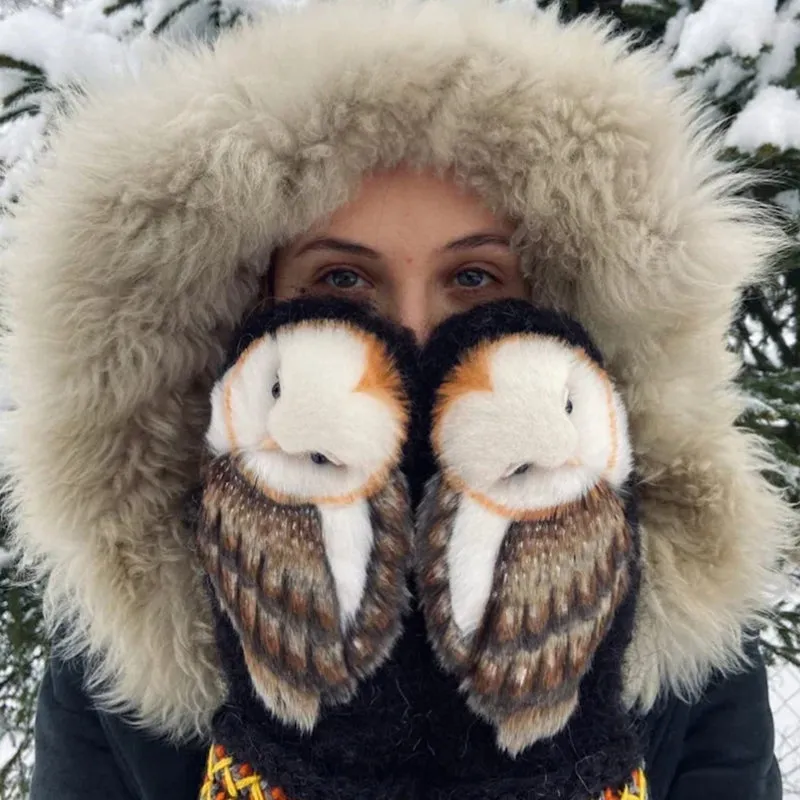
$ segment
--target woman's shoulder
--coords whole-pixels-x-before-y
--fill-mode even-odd
[[[35,746],[36,756],[30,799],[37,800],[53,797],[81,797],[85,800],[105,800],[110,797],[126,800],[149,800],[166,796],[176,800],[197,800],[208,746],[198,741],[177,745],[153,735],[121,716],[98,709],[85,687],[86,674],[83,661],[78,657],[66,661],[52,656],[48,661],[38,697],[35,726]]]
[[[781,776],[774,752],[774,725],[769,703],[766,667],[757,640],[751,640],[746,649],[749,664],[736,673],[715,675],[698,698],[692,702],[670,695],[662,698],[645,718],[646,761],[651,800],[689,800],[713,797],[728,800],[779,800],[782,796]]]

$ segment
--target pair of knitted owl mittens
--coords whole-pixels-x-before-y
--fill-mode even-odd
[[[442,668],[456,679],[472,711],[494,728],[498,748],[512,756],[560,734],[571,719],[582,718],[603,698],[598,724],[621,705],[621,659],[630,637],[638,574],[638,538],[629,488],[632,466],[625,411],[598,353],[579,324],[521,301],[503,301],[482,306],[444,322],[420,353],[410,336],[354,303],[300,298],[252,317],[240,333],[214,391],[196,541],[217,609],[235,630],[252,687],[268,710],[289,727],[312,732],[325,708],[348,703],[362,681],[387,662],[410,604],[406,577],[413,574],[429,640]],[[405,475],[430,475],[415,516]]]

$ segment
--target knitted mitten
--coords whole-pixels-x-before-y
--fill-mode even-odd
[[[426,420],[431,452],[437,471],[429,483],[418,515],[415,554],[417,584],[430,640],[443,669],[455,676],[470,708],[495,729],[497,745],[511,757],[562,734],[574,741],[592,741],[591,729],[625,728],[628,723],[621,701],[622,658],[631,633],[639,573],[639,544],[631,490],[632,456],[625,409],[595,347],[580,326],[558,314],[542,311],[523,301],[502,301],[481,306],[445,322],[431,338],[423,355],[423,385],[429,387]],[[614,783],[637,766],[635,747],[625,745],[623,754],[612,751],[614,762],[609,777]]]
[[[361,307],[340,301],[303,299],[282,304],[248,321],[212,394],[210,424],[206,438],[209,451],[196,529],[199,554],[216,599],[237,633],[252,684],[264,705],[282,722],[309,731],[317,724],[321,705],[348,702],[360,680],[373,673],[388,656],[401,628],[401,618],[407,607],[406,575],[410,550],[411,515],[405,481],[400,466],[409,429],[411,376],[417,352],[411,338]]]

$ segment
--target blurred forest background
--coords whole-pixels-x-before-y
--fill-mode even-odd
[[[667,50],[676,78],[698,84],[717,108],[725,131],[727,148],[723,157],[754,168],[764,178],[748,191],[781,211],[793,240],[798,241],[800,225],[800,0],[647,0],[643,2],[568,0],[561,5],[566,18],[595,11],[613,16],[622,28],[639,32],[641,46],[655,44]],[[0,0],[0,248],[3,215],[13,212],[21,179],[30,171],[47,140],[48,118],[58,102],[59,86],[78,83],[146,56],[145,44],[159,38],[212,40],[228,27],[244,23],[267,5],[291,4],[288,0]],[[773,281],[747,290],[729,345],[741,353],[746,366],[740,378],[752,401],[741,423],[770,439],[781,461],[781,469],[769,477],[796,502],[800,497],[800,343],[796,334],[800,310],[800,246],[787,253]],[[6,529],[0,524],[0,782],[5,800],[27,796],[32,762],[32,725],[36,695],[47,647],[37,588],[19,579],[5,544]],[[773,706],[779,726],[778,741],[787,797],[800,797],[800,588],[800,570],[797,562],[786,566],[797,587],[775,600],[774,622],[764,633],[767,655],[773,666]],[[528,0],[533,14],[538,4]]]

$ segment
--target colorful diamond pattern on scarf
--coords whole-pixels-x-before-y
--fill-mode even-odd
[[[290,800],[279,787],[271,787],[246,763],[239,764],[230,756],[222,745],[213,745],[209,751],[204,782],[200,794],[199,800]],[[606,789],[598,800],[647,800],[647,789],[645,773],[641,768],[632,773],[630,781],[620,790]]]
[[[206,768],[206,773],[199,800],[290,800],[279,787],[270,787],[248,764],[235,762],[222,745],[213,745],[209,751]]]
[[[633,771],[631,775],[631,780],[620,790],[605,789],[603,796],[597,800],[647,800],[647,786],[646,777],[643,769],[640,768]]]

